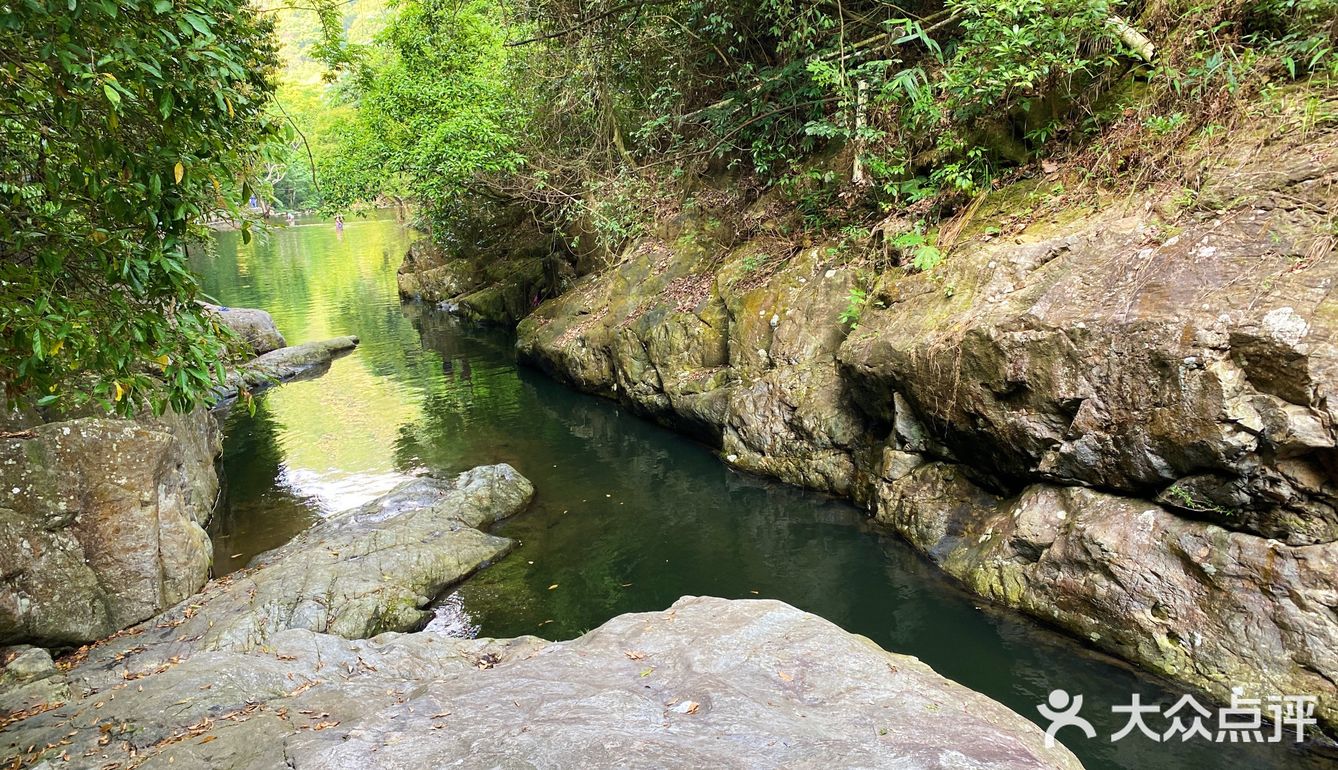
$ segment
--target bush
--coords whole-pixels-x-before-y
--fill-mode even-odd
[[[265,112],[277,63],[269,22],[247,4],[224,0],[120,0],[106,3],[24,0],[10,4],[0,19],[0,227],[0,384],[11,404],[23,400],[67,409],[91,402],[130,413],[148,399],[158,408],[188,409],[205,398],[222,371],[228,338],[197,304],[198,285],[186,268],[185,248],[211,216],[240,216],[254,169],[282,127]]]

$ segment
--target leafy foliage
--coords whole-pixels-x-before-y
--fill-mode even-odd
[[[230,0],[123,0],[87,3],[59,0],[16,0],[0,18],[0,377],[7,398],[72,409],[90,401],[131,413],[148,397],[156,407],[191,408],[221,375],[229,338],[197,303],[198,285],[186,267],[185,248],[209,217],[228,215],[241,219],[253,176],[282,127],[267,111],[276,61],[269,20],[247,5]]]
[[[327,208],[342,208],[361,200],[414,198],[424,209],[428,223],[440,225],[448,220],[463,188],[483,174],[500,174],[516,170],[522,160],[512,147],[521,116],[509,107],[502,77],[506,61],[501,34],[495,20],[495,5],[480,1],[406,0],[369,50],[367,65],[348,84],[347,92],[357,111],[332,129],[335,148],[321,170],[325,180],[324,201]]]
[[[459,196],[526,204],[583,259],[590,252],[612,257],[701,175],[732,172],[759,188],[779,187],[808,230],[830,234],[852,224],[870,229],[877,220],[924,222],[909,239],[964,211],[1006,175],[1049,155],[1089,148],[1093,178],[1115,184],[1166,171],[1165,154],[1224,122],[1235,101],[1277,79],[1332,76],[1335,0],[1177,0],[1154,4],[1113,0],[924,0],[896,5],[874,0],[553,0],[480,6],[472,0],[406,0],[365,63],[373,74],[348,86],[361,117],[349,126],[334,177],[354,184],[334,197],[339,203],[405,194],[425,201],[441,231],[453,215],[474,216]],[[478,122],[469,153],[462,149],[463,126],[442,139],[398,113],[407,105],[437,126],[458,116]],[[905,245],[911,268],[933,269],[947,248],[927,242]],[[428,62],[472,91],[433,92],[415,62]],[[446,16],[462,19],[460,32],[417,33]],[[492,33],[470,32],[480,22]]]

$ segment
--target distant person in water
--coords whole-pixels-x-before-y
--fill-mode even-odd
[[[344,225],[344,219],[342,214],[336,214],[334,219],[336,228],[336,230],[342,232]]]

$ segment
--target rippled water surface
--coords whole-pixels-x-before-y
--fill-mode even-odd
[[[869,637],[887,649],[918,656],[943,674],[1039,720],[1035,708],[1054,687],[1086,695],[1084,713],[1100,731],[1095,741],[1061,733],[1088,768],[1280,768],[1332,765],[1281,746],[1217,745],[1200,740],[1159,744],[1135,735],[1113,744],[1108,738],[1125,724],[1109,710],[1140,692],[1144,702],[1172,703],[1181,694],[1018,616],[982,607],[898,540],[869,529],[861,512],[840,501],[727,470],[707,449],[628,414],[612,403],[573,392],[515,363],[509,334],[463,325],[438,311],[398,301],[394,275],[411,235],[389,218],[351,219],[341,235],[327,222],[306,222],[243,246],[235,233],[219,234],[217,254],[194,260],[208,293],[222,303],[267,308],[291,343],[356,333],[363,343],[319,379],[287,384],[260,397],[254,417],[237,410],[228,418],[224,457],[225,492],[213,525],[218,573],[239,569],[255,554],[280,544],[324,515],[372,498],[414,472],[456,472],[479,464],[509,462],[534,482],[538,491],[533,508],[496,528],[521,543],[513,553],[466,582],[442,604],[440,625],[464,634],[572,638],[622,612],[660,610],[684,594],[778,598]]]

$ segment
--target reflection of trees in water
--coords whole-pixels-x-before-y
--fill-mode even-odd
[[[225,437],[220,465],[220,497],[208,529],[214,544],[214,575],[222,575],[244,567],[251,555],[283,544],[318,520],[306,501],[279,484],[284,456],[279,437],[282,429],[261,395],[257,398],[255,415],[248,415],[243,409],[231,409],[224,422]]]
[[[876,567],[876,548],[853,554],[845,540],[868,537],[858,530],[859,513],[843,503],[728,471],[706,448],[632,416],[617,404],[574,392],[533,371],[515,367],[510,337],[467,327],[421,307],[413,312],[426,347],[442,355],[443,380],[427,398],[422,424],[406,428],[405,450],[432,466],[456,469],[484,462],[509,461],[535,482],[538,493],[532,512],[502,526],[501,532],[524,541],[523,551],[480,574],[463,591],[486,634],[542,633],[562,637],[595,626],[618,612],[661,608],[687,592],[747,596],[752,589],[774,596],[784,582],[791,602],[839,615],[852,574]],[[474,373],[466,388],[458,374],[467,361]]]

